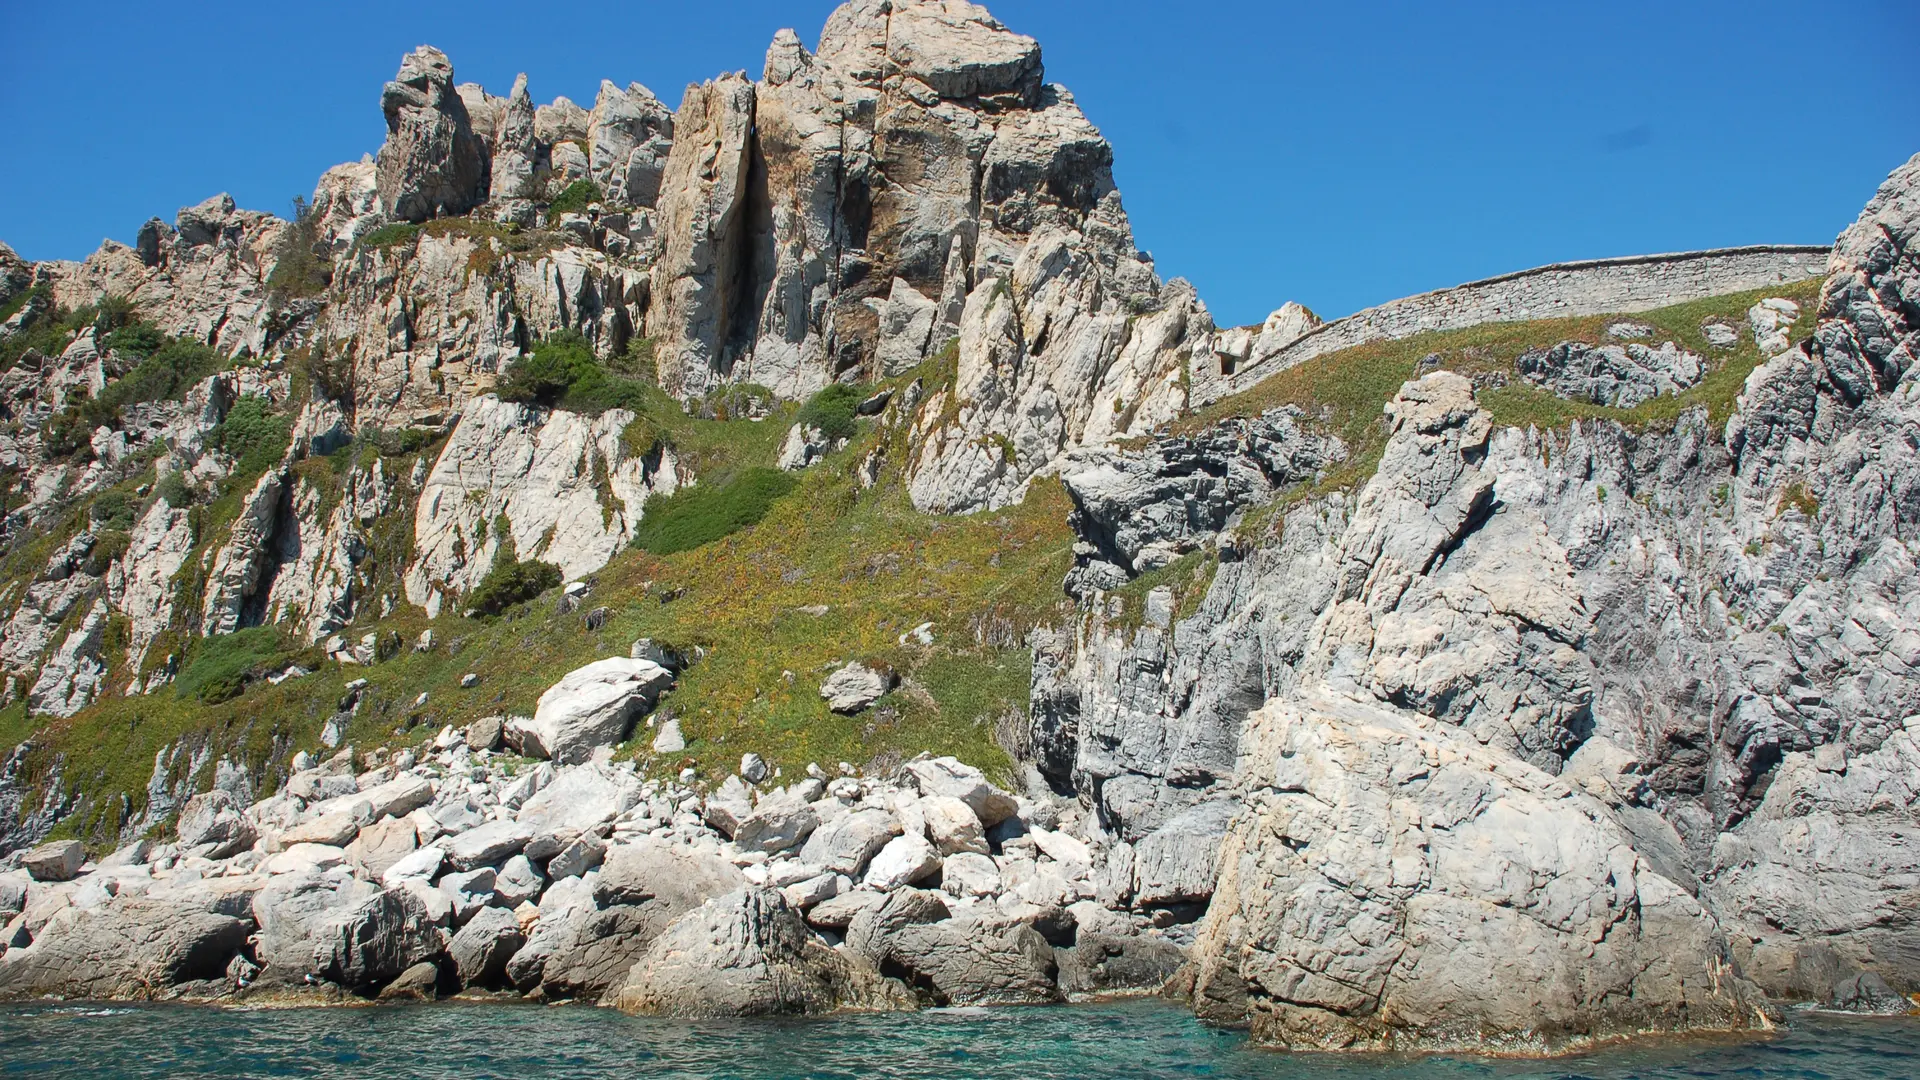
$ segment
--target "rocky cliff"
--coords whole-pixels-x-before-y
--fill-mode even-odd
[[[388,135],[376,155],[330,169],[287,221],[216,197],[77,262],[25,263],[0,246],[0,745],[2,992],[211,996],[322,985],[357,994],[485,988],[687,1015],[1026,1001],[1176,982],[1202,1015],[1285,1046],[1557,1050],[1626,1033],[1765,1028],[1783,1000],[1886,1007],[1920,988],[1911,638],[1911,364],[1920,334],[1920,158],[1899,169],[1832,250],[1766,248],[1553,267],[1400,302],[1331,325],[1291,303],[1257,327],[1219,329],[1185,282],[1163,282],[1133,242],[1104,141],[1065,88],[1046,83],[1038,44],[960,0],[854,0],[833,13],[814,48],[781,30],[759,70],[690,87],[673,110],[642,85],[604,82],[591,108],[458,83],[444,53],[417,48],[379,95]]]

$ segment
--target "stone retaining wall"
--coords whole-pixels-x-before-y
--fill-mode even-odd
[[[1829,248],[1824,246],[1764,245],[1552,264],[1388,302],[1323,325],[1274,350],[1239,360],[1229,354],[1195,355],[1191,373],[1190,405],[1201,406],[1251,387],[1272,374],[1318,356],[1373,341],[1396,340],[1431,331],[1453,330],[1485,323],[1645,311],[1712,296],[1789,283],[1826,274]]]

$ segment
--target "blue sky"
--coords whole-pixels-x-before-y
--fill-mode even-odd
[[[1042,41],[1050,79],[1066,84],[1116,147],[1116,174],[1141,243],[1165,275],[1191,278],[1222,324],[1256,321],[1290,298],[1333,317],[1386,299],[1550,261],[1756,242],[1827,242],[1853,218],[1885,174],[1920,148],[1920,5],[1910,0],[1608,0],[1604,3],[1313,3],[1001,0],[988,6],[1007,24]],[[756,75],[774,30],[791,25],[811,44],[833,3],[744,0],[538,7],[521,3],[160,4],[103,2],[11,5],[0,21],[0,115],[6,116],[8,153],[0,174],[0,237],[29,258],[82,258],[105,236],[130,242],[142,221],[226,189],[244,206],[281,211],[329,165],[376,150],[383,136],[378,93],[407,48],[429,41],[450,53],[459,78],[505,94],[516,71],[527,71],[536,101],[563,94],[590,105],[600,78],[644,82],[672,104],[686,83],[738,68]]]

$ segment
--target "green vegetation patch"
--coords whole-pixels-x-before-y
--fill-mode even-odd
[[[288,417],[272,412],[270,404],[259,396],[245,395],[235,402],[220,425],[211,432],[210,441],[238,460],[237,476],[256,476],[277,465],[290,444],[291,422]]]
[[[214,704],[230,700],[240,695],[249,680],[279,657],[282,651],[280,634],[276,627],[260,626],[197,640],[191,659],[173,684],[176,697]]]
[[[1506,385],[1481,390],[1477,396],[1498,425],[1558,430],[1579,419],[1615,420],[1637,429],[1668,429],[1685,411],[1704,406],[1713,425],[1724,425],[1749,373],[1765,359],[1745,328],[1747,309],[1763,298],[1782,297],[1800,302],[1804,314],[1793,329],[1799,337],[1810,333],[1822,281],[1810,280],[1680,304],[1651,312],[1490,324],[1362,345],[1321,356],[1272,375],[1250,389],[1193,412],[1173,426],[1180,432],[1195,432],[1228,417],[1251,416],[1288,404],[1300,408],[1306,420],[1343,439],[1351,456],[1329,479],[1342,488],[1370,477],[1389,430],[1382,410],[1405,382],[1439,368],[1473,377],[1502,376]],[[1514,363],[1522,353],[1568,341],[1609,343],[1605,328],[1625,318],[1655,327],[1649,342],[1671,341],[1705,359],[1710,366],[1701,382],[1681,393],[1659,396],[1629,410],[1566,400],[1519,378]],[[1742,328],[1738,345],[1730,350],[1708,344],[1702,327],[1717,320]]]
[[[468,607],[482,615],[491,616],[499,614],[508,608],[526,602],[561,584],[563,575],[559,567],[551,563],[535,560],[519,561],[504,544],[499,550],[502,556],[497,558],[487,574],[467,599]]]
[[[564,213],[584,213],[592,204],[604,202],[603,193],[597,184],[587,179],[580,179],[573,182],[551,200],[547,213],[547,220],[550,224],[557,221]]]
[[[594,415],[615,408],[638,410],[647,408],[649,383],[610,370],[596,358],[591,347],[578,332],[567,331],[537,343],[530,355],[512,363],[497,382],[494,391],[505,401],[556,407]]]
[[[866,396],[858,386],[836,383],[824,388],[812,397],[801,410],[796,419],[797,423],[817,428],[829,439],[851,438],[857,432],[856,409]]]
[[[317,217],[303,197],[295,196],[292,201],[292,215],[276,246],[274,268],[267,279],[270,293],[285,300],[319,295],[332,283],[332,265],[331,252],[319,237]]]
[[[798,483],[794,474],[767,467],[749,468],[721,486],[698,485],[648,500],[643,518],[634,533],[634,546],[659,556],[697,549],[759,522],[765,517],[775,501],[790,492]]]

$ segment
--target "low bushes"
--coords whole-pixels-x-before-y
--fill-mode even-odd
[[[178,697],[214,704],[238,697],[252,678],[281,654],[281,644],[278,632],[274,627],[260,626],[203,639],[195,646],[192,656],[173,684]]]
[[[864,396],[860,389],[851,385],[835,383],[824,388],[803,406],[796,419],[800,424],[817,428],[829,439],[851,438],[856,432],[856,410]]]
[[[556,565],[538,560],[521,561],[516,558],[509,543],[503,542],[496,552],[495,560],[488,573],[468,597],[467,606],[473,612],[488,616],[497,615],[508,608],[532,599],[562,583],[562,572]]]
[[[798,480],[793,474],[770,468],[758,467],[745,470],[724,485],[686,488],[672,494],[649,499],[633,540],[635,546],[659,556],[697,548],[761,521],[776,500],[791,491]]]
[[[592,180],[582,179],[573,182],[551,200],[547,213],[548,223],[556,222],[561,215],[568,213],[583,213],[593,203],[604,201],[602,190]]]
[[[259,474],[278,463],[290,443],[291,423],[287,417],[273,414],[268,403],[261,397],[249,395],[239,398],[229,410],[223,422],[212,431],[210,441],[238,460],[238,472],[242,475]]]
[[[646,406],[648,383],[608,371],[596,358],[584,338],[576,332],[567,331],[539,343],[530,355],[509,365],[494,389],[502,400],[563,408],[571,411],[595,414],[614,408],[641,410]]]

